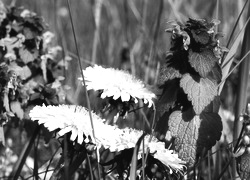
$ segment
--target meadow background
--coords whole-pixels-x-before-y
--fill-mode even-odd
[[[209,20],[218,18],[221,22],[218,26],[218,32],[222,32],[225,36],[220,40],[222,45],[226,46],[233,28],[245,2],[242,0],[235,1],[231,0],[210,0],[212,1],[200,0],[177,1],[171,0],[104,0],[78,0],[76,1],[71,1],[73,22],[75,27],[77,40],[78,45],[83,67],[93,64],[103,65],[107,67],[112,67],[129,70],[135,75],[141,79],[145,79],[145,69],[150,58],[150,68],[149,77],[151,77],[148,83],[151,85],[155,84],[157,66],[165,61],[165,53],[169,50],[170,40],[170,34],[164,31],[171,26],[167,22],[178,20],[184,23],[189,17],[196,18],[201,18]],[[59,45],[63,47],[65,53],[75,58],[74,60],[69,63],[69,68],[66,74],[66,83],[72,88],[68,95],[68,100],[75,104],[80,104],[84,103],[84,98],[80,95],[80,91],[77,87],[78,82],[77,78],[80,74],[76,59],[76,52],[72,30],[66,1],[54,0],[50,1],[42,0],[34,0],[30,1],[26,0],[2,0],[7,5],[12,5],[21,6],[35,12],[39,15],[43,17],[48,26],[48,30],[55,34],[55,45]],[[234,105],[236,80],[232,83],[230,79],[225,85],[229,88],[223,91],[222,96],[226,96],[224,105],[228,110],[233,111]],[[239,21],[232,39],[233,40],[246,21],[247,7]],[[239,58],[240,50],[239,46],[235,59]],[[235,78],[237,69],[229,79]],[[100,16],[95,19],[98,11],[100,12]],[[96,7],[94,3],[101,3],[101,5]]]
[[[164,63],[166,53],[170,46],[170,35],[164,31],[170,26],[167,22],[174,20],[185,22],[189,17],[196,18],[202,18],[210,20],[218,18],[221,22],[216,30],[226,35],[219,41],[222,45],[226,46],[234,26],[246,0],[185,0],[82,0],[71,0],[72,14],[82,64],[84,68],[91,64],[95,64],[127,70],[137,77],[146,81],[149,85],[153,86],[157,84],[157,78],[161,64]],[[55,45],[60,45],[63,49],[65,54],[72,57],[67,70],[58,69],[55,73],[65,76],[64,84],[70,87],[67,92],[66,100],[68,103],[86,106],[86,102],[81,84],[77,79],[80,75],[74,41],[67,4],[66,0],[2,0],[7,5],[21,6],[32,11],[43,17],[48,26],[48,30],[55,34]],[[218,151],[212,156],[213,166],[213,173],[219,173],[224,167],[229,156],[228,146],[233,140],[233,126],[236,109],[239,105],[237,99],[240,72],[237,68],[228,78],[221,93],[221,98],[222,104],[220,113],[222,118],[223,126],[223,133],[220,142],[212,152]],[[244,26],[250,6],[248,4],[237,25],[229,47],[233,43],[237,33]],[[241,44],[234,50],[236,51],[232,65],[233,67],[241,57],[242,48]],[[7,137],[15,137],[20,136],[20,132],[9,128]],[[232,176],[230,168],[225,174],[225,179]],[[19,154],[21,150],[20,144],[16,146],[15,153]],[[97,102],[91,101],[92,108],[96,108]],[[245,99],[249,99],[249,93],[246,93]],[[39,156],[46,156],[47,152]],[[214,160],[219,161],[217,165]],[[207,167],[206,163],[203,167]]]

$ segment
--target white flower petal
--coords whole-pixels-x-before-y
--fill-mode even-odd
[[[71,131],[73,129],[69,126],[65,127],[65,128],[60,130],[58,133],[61,137],[62,136],[67,133]]]
[[[128,93],[124,92],[121,94],[121,99],[124,103],[125,102],[130,100],[130,95]]]
[[[72,128],[71,133],[72,133],[70,139],[72,141],[74,141],[76,138],[78,134],[77,130],[74,128]]]
[[[135,99],[135,103],[138,103],[137,99],[144,99],[145,104],[153,100],[152,99],[156,98],[155,94],[151,92],[146,88],[144,83],[138,79],[128,73],[128,72],[111,68],[104,68],[100,66],[95,65],[94,67],[88,67],[83,71],[88,89],[89,90],[93,89],[94,90],[103,90],[103,93],[101,94],[101,98],[112,97],[113,95],[113,100],[117,100],[120,96],[122,101],[127,102],[125,101],[129,101],[130,97],[133,97]]]
[[[38,106],[34,107],[29,114],[32,120],[34,121],[38,119],[38,123],[45,122],[46,127],[50,130],[54,129],[57,127],[61,129],[58,133],[61,136],[68,132],[72,132],[70,139],[73,141],[78,137],[77,142],[81,144],[83,142],[83,134],[86,136],[91,136],[93,139],[91,124],[89,118],[89,112],[83,107],[71,105],[62,105],[60,106],[41,106],[43,107]],[[117,127],[105,124],[101,118],[96,115],[97,114],[92,113],[93,122],[95,131],[95,141],[97,148],[102,146],[109,149],[111,152],[118,151],[134,147],[139,139],[142,135],[144,131],[129,128],[121,129],[117,128]],[[175,171],[179,171],[182,172],[185,162],[178,158],[177,154],[174,154],[172,150],[165,149],[165,145],[163,142],[159,142],[156,138],[148,135],[144,136],[145,148],[145,152],[147,147],[149,147],[151,153],[153,153],[155,158],[159,160],[168,167],[169,167]],[[142,154],[142,144],[138,151]],[[88,143],[88,137],[84,141]]]
[[[83,140],[83,133],[78,131],[78,138],[77,142],[80,144],[82,144]]]

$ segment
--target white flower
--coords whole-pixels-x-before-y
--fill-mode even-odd
[[[78,138],[77,142],[81,144],[83,141],[83,135],[87,136],[91,136],[93,139],[92,132],[91,124],[90,120],[89,113],[84,107],[72,105],[49,106],[47,106],[43,105],[45,106],[35,106],[30,112],[30,116],[33,121],[38,120],[39,125],[40,124],[44,124],[44,125],[49,131],[53,131],[59,128],[61,130],[57,133],[61,136],[68,132],[72,132],[70,140],[74,141],[78,136]],[[93,114],[93,117],[95,124],[102,123],[102,119],[100,119],[97,115]],[[88,142],[88,137],[84,140]]]
[[[150,152],[153,153],[154,153],[154,158],[158,159],[159,160],[168,167],[170,168],[170,174],[172,174],[172,169],[177,172],[182,172],[184,169],[185,165],[183,164],[187,163],[178,158],[178,155],[173,153],[173,150],[165,149],[165,144],[162,142],[153,142],[149,143]]]
[[[121,101],[125,102],[130,100],[131,96],[132,97],[134,98],[134,102],[137,103],[139,99],[144,100],[144,103],[151,107],[153,103],[152,99],[156,97],[154,93],[150,92],[142,81],[134,77],[128,73],[128,72],[111,68],[104,68],[100,66],[96,65],[93,67],[88,67],[83,71],[86,83],[88,90],[92,89],[96,91],[98,90],[102,90],[101,98],[109,97],[113,97],[114,101],[121,97]]]
[[[84,140],[85,142],[89,142],[89,138],[83,139],[83,134],[87,137],[89,136],[93,139],[92,129],[88,110],[84,107],[72,105],[62,105],[58,106],[36,106],[31,110],[29,115],[33,121],[38,120],[38,124],[43,124],[49,131],[53,131],[57,129],[61,130],[57,133],[61,136],[68,132],[72,133],[70,138],[73,142],[78,136],[77,142],[81,144]],[[105,124],[103,120],[98,116],[92,112],[93,123],[95,131],[95,143],[98,148],[102,146],[112,152],[119,151],[126,149],[135,147],[138,140],[142,135],[143,131],[130,128],[120,129],[114,126],[109,125]],[[173,154],[173,151],[165,149],[165,145],[163,142],[159,142],[155,137],[150,137],[150,135],[146,135],[144,138],[145,146],[145,153],[148,146],[150,150],[150,153],[153,153],[154,157],[159,160],[168,167],[173,170],[178,171],[182,171],[184,166],[185,162],[179,159],[177,154]],[[142,153],[142,144],[139,152]]]

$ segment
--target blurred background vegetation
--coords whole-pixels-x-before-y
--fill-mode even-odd
[[[221,21],[217,31],[225,34],[220,43],[226,45],[237,18],[246,0],[184,0],[82,0],[71,0],[72,13],[82,64],[84,68],[91,64],[95,64],[127,70],[138,77],[147,81],[149,85],[156,85],[160,64],[164,62],[166,53],[169,48],[170,42],[170,34],[166,33],[165,29],[169,27],[168,22],[174,20],[182,22],[186,21],[188,17],[208,19],[208,20],[217,19]],[[52,32],[56,35],[55,45],[59,44],[64,50],[65,54],[74,58],[69,63],[68,70],[64,72],[66,79],[65,83],[71,87],[67,95],[67,101],[72,104],[86,105],[81,85],[78,80],[80,73],[78,65],[74,41],[67,4],[67,0],[3,0],[5,5],[10,5],[21,6],[34,12],[43,17],[48,26],[48,30]],[[224,128],[221,142],[232,143],[232,126],[234,118],[234,114],[238,77],[238,70],[236,69],[228,78],[221,94],[222,108],[221,114]],[[236,29],[233,39],[245,23],[247,10],[245,10]],[[240,45],[235,56],[234,65],[240,57]]]
[[[78,0],[76,1],[71,1],[73,19],[76,31],[77,41],[79,48],[83,66],[85,67],[92,63],[124,69],[131,70],[133,74],[142,79],[145,79],[145,69],[149,61],[149,84],[153,85],[157,75],[157,68],[164,60],[165,53],[169,49],[170,35],[164,31],[169,25],[166,23],[173,20],[177,20],[184,22],[188,17],[197,18],[203,18],[209,20],[218,18],[222,23],[218,26],[218,31],[226,35],[221,40],[221,45],[226,45],[232,29],[241,10],[244,4],[245,0],[213,0],[209,1],[203,0],[138,0]],[[67,1],[57,0],[53,0],[49,1],[45,0],[11,0],[2,0],[7,5],[11,5],[22,6],[33,11],[42,16],[48,25],[48,29],[56,35],[56,39],[55,43],[61,45],[66,53],[74,57],[76,53],[69,15],[67,8]],[[80,74],[76,59],[69,63],[69,71],[66,72],[67,84],[72,87],[71,91],[68,95],[68,100],[75,104],[79,104],[83,103],[79,93],[77,78]],[[227,109],[233,110],[234,94],[234,87],[229,87],[226,93],[231,93],[229,97],[225,92],[221,94],[226,95],[225,104]],[[246,10],[240,20],[236,30],[237,33],[243,26],[246,19]],[[95,24],[95,12],[100,11],[100,16]],[[101,6],[94,6],[100,2]],[[234,82],[229,86],[235,86]]]

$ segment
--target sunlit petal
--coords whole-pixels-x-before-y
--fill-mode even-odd
[[[96,65],[93,67],[88,67],[83,71],[85,78],[88,91],[92,89],[96,91],[99,90],[103,90],[102,95],[101,93],[101,98],[112,97],[113,95],[113,99],[116,100],[120,97],[123,102],[125,102],[129,101],[132,96],[134,100],[134,103],[138,103],[138,100],[141,99],[146,103],[150,102],[148,106],[151,107],[153,102],[153,99],[156,98],[155,94],[146,88],[145,84],[140,80],[129,74],[128,72],[111,68],[104,68],[100,66]]]

